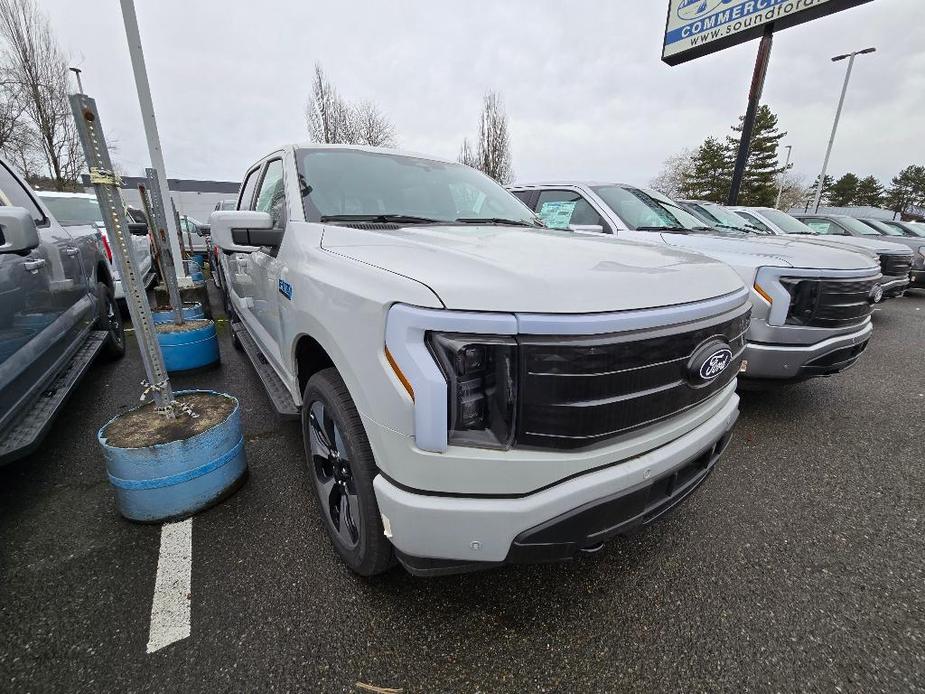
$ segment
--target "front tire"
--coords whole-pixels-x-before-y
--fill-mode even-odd
[[[126,347],[123,318],[121,311],[114,296],[113,290],[106,284],[101,282],[97,284],[96,294],[97,298],[98,314],[95,329],[108,332],[106,340],[101,350],[101,354],[108,360],[116,360],[124,356]]]
[[[386,539],[373,487],[376,465],[357,410],[341,377],[333,367],[317,373],[308,380],[303,395],[302,420],[303,438],[309,472],[316,492],[315,496],[325,529],[335,549],[352,571],[364,576],[371,576],[384,572],[395,563],[391,543]]]

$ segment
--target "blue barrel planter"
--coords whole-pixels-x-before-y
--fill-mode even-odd
[[[157,522],[185,517],[211,506],[233,493],[244,480],[247,468],[238,400],[230,395],[204,390],[177,391],[176,397],[197,392],[233,400],[233,410],[223,421],[189,438],[141,447],[117,447],[107,437],[107,431],[113,423],[135,411],[116,416],[99,430],[98,439],[103,450],[110,482],[115,490],[118,510],[126,519],[143,522]],[[189,416],[180,412],[177,417]]]
[[[48,312],[43,313],[34,313],[18,314],[13,317],[13,327],[39,332],[48,326],[58,318],[61,313]]]
[[[205,260],[205,255],[201,253],[197,253],[193,255],[191,259],[197,263],[200,269],[204,266]]]
[[[194,303],[185,303],[182,310],[183,317],[187,320],[204,318],[205,316],[201,302]],[[166,310],[158,310],[152,311],[152,316],[153,320],[156,325],[160,324],[171,323],[174,321],[174,313],[171,308]]]
[[[188,261],[188,269],[191,279],[195,285],[205,282],[204,274],[202,270],[202,263],[195,260]]]
[[[185,329],[179,330],[171,323],[156,326],[158,340],[163,355],[165,367],[168,372],[186,371],[205,367],[218,363],[220,357],[215,323],[210,320],[198,319],[184,324]]]

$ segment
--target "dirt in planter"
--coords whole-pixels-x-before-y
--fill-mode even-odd
[[[201,329],[207,326],[211,321],[207,319],[185,319],[183,324],[168,323],[158,324],[155,326],[158,333],[172,333],[187,332]]]
[[[173,311],[172,305],[159,305],[152,309],[155,312],[162,312]],[[200,302],[183,302],[183,308],[185,309],[193,307]]]
[[[122,415],[105,428],[103,435],[110,446],[121,448],[138,448],[178,441],[186,440],[211,428],[227,419],[234,409],[235,404],[232,398],[217,394],[196,392],[176,396],[176,401],[187,404],[199,417],[194,418],[180,411],[174,418],[154,413],[154,403],[150,402],[137,409]]]

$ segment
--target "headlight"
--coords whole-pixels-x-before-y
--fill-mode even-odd
[[[815,314],[818,305],[821,282],[816,279],[808,279],[804,280],[789,278],[782,278],[780,282],[791,296],[791,300],[786,320],[786,324],[799,325],[804,325],[811,321]]]
[[[500,449],[509,449],[513,443],[517,393],[517,345],[513,338],[478,335],[430,332],[427,336],[427,343],[447,382],[448,400],[448,443]]]

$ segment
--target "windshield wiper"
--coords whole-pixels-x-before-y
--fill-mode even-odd
[[[447,223],[446,220],[439,220],[423,217],[398,214],[340,214],[338,215],[329,215],[321,216],[320,222],[365,222],[384,223],[407,224],[420,224]]]
[[[688,233],[693,230],[679,226],[639,226],[634,230],[639,231],[663,232],[678,233]],[[705,226],[703,229],[707,229]]]
[[[540,225],[523,220],[516,220],[504,218],[458,218],[454,221],[464,224],[506,225],[528,227],[531,228],[543,228]]]

